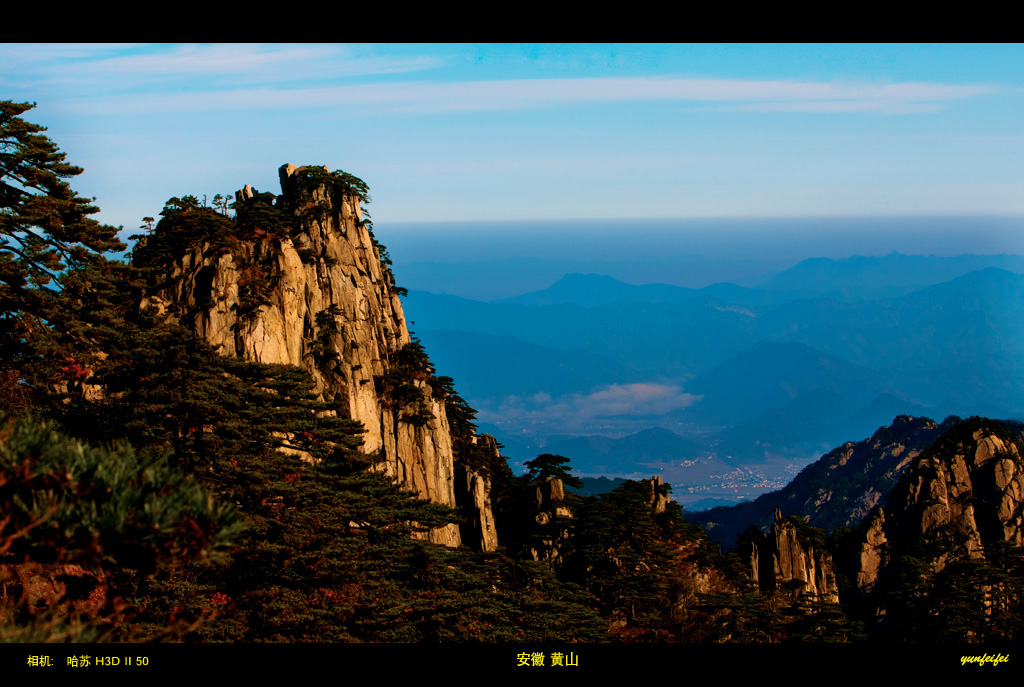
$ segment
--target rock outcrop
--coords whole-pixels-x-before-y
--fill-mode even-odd
[[[257,226],[243,238],[232,238],[228,250],[213,240],[189,246],[169,262],[149,302],[159,307],[174,306],[191,318],[196,333],[225,353],[258,362],[302,366],[311,374],[321,397],[341,405],[341,413],[364,426],[363,451],[382,454],[382,468],[403,486],[436,503],[456,506],[452,440],[442,395],[432,390],[429,363],[409,332],[387,260],[364,218],[358,180],[343,174],[285,164],[280,171],[282,196],[264,208],[286,218],[287,230],[269,231]],[[455,547],[461,543],[459,527],[452,525],[429,532],[430,541]],[[486,483],[466,477],[474,499],[486,501]],[[265,197],[248,186],[237,194],[237,205]]]
[[[953,561],[985,559],[986,546],[996,541],[1018,547],[1024,544],[1024,467],[1018,446],[1023,440],[1002,422],[973,418],[955,426],[918,457],[906,471],[891,494],[885,509],[876,509],[861,529],[861,555],[856,573],[858,589],[865,592],[872,590],[890,560],[899,556],[911,556],[925,563],[936,574]]]
[[[565,492],[562,480],[555,477],[548,477],[534,488],[534,504],[533,518],[540,533],[539,541],[529,549],[533,559],[544,562],[551,568],[559,568],[563,562],[563,557],[560,549],[564,547],[569,537],[569,533],[561,524],[564,518],[574,517],[572,511],[565,503]]]
[[[650,491],[650,503],[653,514],[664,513],[670,500],[668,491],[665,487],[663,480],[660,476],[655,476],[648,480],[643,480],[643,483],[649,487]]]
[[[863,535],[859,544],[859,549],[854,560],[857,589],[863,592],[871,592],[877,580],[879,573],[888,557],[887,550],[888,543],[885,532],[885,518],[883,509],[877,508],[865,521],[862,527]]]
[[[839,603],[838,589],[832,557],[820,547],[817,549],[801,535],[797,523],[791,519],[783,518],[780,511],[776,510],[774,522],[768,534],[761,537],[756,541],[751,553],[752,579],[763,591],[790,590],[795,598],[801,597],[813,600]]]
[[[498,549],[498,536],[491,501],[491,480],[489,476],[473,469],[463,461],[456,461],[455,468],[458,485],[456,497],[466,521],[461,528],[461,538],[464,543],[484,552],[492,552]],[[496,439],[487,433],[473,437],[473,443],[489,453],[496,459],[501,460]]]

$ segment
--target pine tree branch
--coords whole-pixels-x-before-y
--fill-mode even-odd
[[[56,286],[56,291],[59,292],[63,291],[63,287],[59,283],[57,273],[50,272],[47,268],[41,266],[28,256],[21,251],[9,244],[0,245],[0,251],[9,251],[17,255],[26,262],[33,268],[39,272],[47,276],[49,280],[53,282]],[[10,287],[19,288],[18,285],[6,282]],[[18,242],[25,246],[23,242]]]

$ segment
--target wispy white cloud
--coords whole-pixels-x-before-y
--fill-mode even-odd
[[[26,45],[9,44],[0,46],[0,63],[10,65],[13,71],[30,74],[44,83],[79,84],[81,93],[88,89],[99,94],[123,94],[138,90],[148,93],[172,83],[177,91],[165,95],[172,99],[180,92],[235,89],[252,84],[276,84],[284,91],[284,84],[347,77],[404,73],[437,67],[441,61],[428,55],[392,56],[372,54],[369,49],[331,44],[296,45],[256,44],[197,44],[154,46],[131,44],[106,44]]]
[[[0,83],[13,78],[35,80],[39,86],[60,85],[63,97],[75,100],[74,105],[93,112],[192,112],[230,110],[284,110],[304,108],[325,108],[354,113],[438,113],[504,111],[591,104],[659,101],[760,112],[855,113],[911,114],[933,112],[954,101],[1001,91],[992,84],[960,84],[925,82],[896,82],[808,81],[777,79],[688,78],[669,76],[555,78],[452,81],[406,79],[400,84],[381,79],[389,75],[419,72],[445,66],[450,58],[427,54],[395,54],[377,47],[328,44],[200,44],[174,45],[94,44],[0,44]],[[360,77],[363,83],[350,83],[352,77]]]
[[[877,113],[891,114],[932,112],[951,102],[998,92],[996,86],[924,83],[865,84],[633,77],[629,78],[572,78],[445,82],[415,81],[288,88],[271,85],[255,88],[240,88],[116,96],[91,99],[84,105],[95,111],[179,111],[317,108],[332,108],[344,112],[409,113],[441,113],[513,110],[585,104],[659,101],[723,106],[758,111]],[[241,68],[245,58],[239,57],[227,62]],[[190,68],[200,68],[197,62],[186,60]]]
[[[436,61],[426,56],[406,57],[363,56],[353,49],[337,45],[299,45],[217,44],[213,45],[182,45],[165,52],[122,55],[97,61],[78,67],[94,75],[100,73],[123,76],[183,76],[210,75],[243,77],[247,80],[272,81],[283,78],[319,78],[330,76],[374,75],[414,71],[434,66]]]
[[[775,102],[763,101],[729,106],[727,109],[756,112],[848,113],[905,114],[922,114],[936,112],[943,109],[941,102],[918,102],[895,99],[888,100],[882,99],[837,99],[835,100],[812,100],[804,101],[794,100]]]
[[[147,44],[113,43],[81,43],[33,44],[1,43],[0,48],[0,61],[8,65],[14,64],[27,65],[43,65],[60,60],[97,59],[115,56],[125,51],[145,46]]]
[[[701,396],[685,393],[679,386],[653,383],[638,383],[606,386],[587,394],[572,394],[556,397],[544,392],[528,396],[508,396],[495,405],[480,404],[479,417],[482,422],[507,422],[513,419],[522,423],[555,424],[577,427],[599,419],[622,415],[659,415],[690,406],[700,400]]]

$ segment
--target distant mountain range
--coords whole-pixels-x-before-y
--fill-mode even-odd
[[[763,339],[779,342],[796,342],[888,376],[903,375],[909,395],[921,395],[923,402],[950,389],[946,379],[934,379],[936,369],[955,371],[954,392],[963,385],[965,393],[954,393],[975,402],[992,395],[1012,401],[1015,394],[1001,393],[999,380],[1024,378],[1024,319],[1015,315],[1024,310],[1024,276],[994,268],[989,268],[895,298],[854,303],[824,299],[797,299],[777,305],[765,305],[765,299],[746,298],[744,303],[729,302],[702,293],[684,301],[613,303],[585,307],[573,304],[529,305],[514,303],[488,303],[411,291],[405,309],[421,336],[432,330],[461,331],[507,337],[550,348],[583,350],[650,377],[691,379],[705,373]],[[598,383],[616,383],[613,379],[587,373]],[[606,278],[585,278],[606,286]]]
[[[854,300],[890,298],[955,279],[966,274],[988,268],[996,268],[1019,274],[1024,273],[1024,255],[965,255],[954,257],[919,256],[892,253],[881,257],[853,256],[847,259],[809,258],[773,276],[757,288],[748,288],[726,283],[719,283],[697,289],[665,284],[631,285],[609,276],[573,273],[567,274],[547,288],[492,302],[531,305],[580,305],[586,307],[615,303],[669,303],[686,301],[701,295],[754,305],[806,298],[850,299]]]
[[[702,375],[686,383],[687,392],[703,396],[702,402],[691,410],[713,419],[716,423],[732,425],[755,419],[767,410],[782,408],[808,393],[816,392],[820,401],[823,392],[828,392],[837,398],[845,398],[847,403],[864,404],[886,388],[887,382],[881,375],[871,370],[797,342],[780,343],[762,340]]]
[[[884,257],[806,260],[754,289],[720,283],[700,289],[660,284],[633,286],[602,275],[569,274],[543,290],[491,303],[410,291],[404,309],[441,373],[456,377],[462,393],[488,423],[509,397],[538,398],[537,411],[526,424],[516,425],[514,414],[504,413],[497,436],[511,446],[560,445],[569,457],[589,467],[627,474],[662,450],[667,461],[685,455],[654,442],[642,449],[597,450],[598,438],[633,435],[658,426],[715,455],[743,462],[763,460],[767,456],[807,456],[849,437],[865,436],[898,414],[1018,416],[1024,414],[1024,322],[1024,257],[1002,255],[947,258],[893,254]],[[673,390],[682,400],[659,411],[631,409],[612,415],[588,402],[632,383]],[[575,438],[560,438],[557,413],[544,414],[545,405],[580,408]]]
[[[996,268],[1020,274],[1024,272],[1024,256],[1012,255],[963,255],[955,257],[938,257],[893,253],[880,257],[853,256],[842,260],[823,258],[807,259],[773,277],[763,285],[765,289],[819,297],[864,299],[873,299],[897,296],[937,284],[950,281],[966,274],[988,268]]]
[[[701,294],[703,290],[664,284],[629,285],[612,277],[595,274],[585,274],[573,273],[566,275],[546,289],[495,301],[493,302],[536,306],[569,304],[590,307],[615,303],[676,303],[692,299]]]

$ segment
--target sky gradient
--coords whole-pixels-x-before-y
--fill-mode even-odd
[[[1024,47],[1017,45],[737,45],[30,45],[2,44],[0,48],[0,98],[39,103],[25,118],[49,127],[49,134],[86,173],[72,183],[78,192],[97,198],[102,220],[135,232],[144,215],[156,216],[170,196],[230,193],[246,184],[278,192],[277,169],[281,164],[322,164],[360,176],[370,185],[375,224],[594,219],[843,217],[982,215],[1024,216]]]

